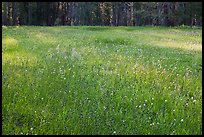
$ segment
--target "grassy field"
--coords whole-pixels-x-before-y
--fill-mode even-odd
[[[151,134],[202,134],[202,30],[197,28],[175,27],[171,28],[161,27],[96,27],[80,26],[70,27],[66,26],[50,27],[40,27],[30,26],[10,27],[2,26],[2,134],[114,134],[138,134],[142,135]]]

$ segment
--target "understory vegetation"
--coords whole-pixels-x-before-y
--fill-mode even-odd
[[[2,134],[76,134],[107,134],[105,135],[114,134],[122,135],[131,134],[141,135],[152,134],[173,134],[177,135],[186,134],[202,134],[202,30],[197,28],[173,27],[124,27],[74,26],[70,27],[66,26],[51,27],[23,26],[2,26]]]

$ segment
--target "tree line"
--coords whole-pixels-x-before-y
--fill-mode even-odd
[[[170,26],[187,25],[191,26],[195,25],[198,26],[202,26],[202,2],[2,2],[2,25],[41,25],[45,26],[62,25],[86,25],[95,26],[93,25],[102,26],[138,26],[145,25],[166,26]]]

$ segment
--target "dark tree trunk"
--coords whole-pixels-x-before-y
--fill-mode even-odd
[[[8,6],[7,10],[8,8],[7,17],[7,25],[11,25],[10,20],[11,14],[10,9],[11,11],[11,4],[12,3],[8,2]]]
[[[117,9],[116,11],[117,6],[116,8],[116,2],[112,2],[112,19],[111,17],[112,21],[112,25],[115,26],[116,26],[116,16],[117,14],[116,13]]]
[[[7,4],[9,3],[7,2],[3,2],[2,5],[3,5],[2,10],[3,10],[2,15],[2,25],[7,25],[8,24],[7,21],[8,21],[7,16],[8,9],[6,8],[8,8]]]
[[[30,2],[28,2],[28,24],[31,25],[32,25],[32,3]]]
[[[133,2],[128,2],[127,5],[127,25],[129,26],[133,26]]]
[[[70,14],[70,6],[68,2],[66,4],[66,13],[65,14],[66,18],[65,16],[66,20],[66,25],[71,25]]]
[[[41,2],[37,2],[37,20],[39,25],[42,25],[42,18],[41,20],[42,16],[42,10],[41,5],[42,3]]]
[[[16,2],[12,2],[12,25],[17,25],[17,11]]]
[[[130,25],[133,26],[134,24],[134,6],[133,8],[134,4],[133,2],[130,2]]]

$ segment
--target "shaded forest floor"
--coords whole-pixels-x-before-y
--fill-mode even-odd
[[[137,27],[98,27],[78,26],[73,27],[63,26],[54,27],[24,26],[18,26],[10,27],[2,26],[2,133],[5,134],[202,134],[202,30],[197,28]]]

